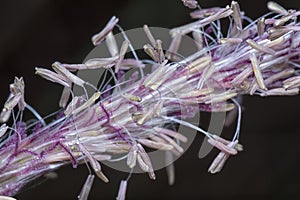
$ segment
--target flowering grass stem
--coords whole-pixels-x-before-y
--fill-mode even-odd
[[[64,165],[71,164],[74,168],[84,163],[93,170],[88,177],[78,199],[87,199],[95,174],[106,183],[109,179],[102,171],[100,162],[105,160],[109,162],[124,161],[131,171],[138,166],[152,179],[156,178],[155,169],[145,148],[166,151],[166,162],[174,155],[182,155],[184,150],[181,144],[187,142],[187,138],[176,130],[170,129],[164,125],[173,124],[182,125],[198,131],[208,138],[209,143],[221,151],[209,168],[210,173],[220,172],[230,155],[235,155],[244,148],[238,143],[240,132],[242,112],[240,105],[236,98],[245,95],[271,96],[276,95],[295,95],[299,93],[300,81],[299,74],[300,56],[300,25],[297,18],[300,13],[294,10],[287,10],[272,2],[267,5],[272,12],[257,20],[251,21],[245,16],[236,1],[225,8],[201,9],[196,1],[183,0],[184,5],[195,10],[190,14],[197,21],[169,30],[173,39],[168,51],[164,52],[161,40],[154,38],[148,26],[144,25],[144,31],[150,42],[143,47],[150,59],[139,59],[130,41],[121,27],[117,24],[120,19],[113,17],[102,31],[92,37],[93,45],[99,45],[105,41],[112,57],[91,59],[82,64],[68,64],[56,62],[52,65],[53,71],[36,67],[36,74],[48,80],[62,85],[64,89],[59,105],[63,108],[55,120],[47,124],[43,118],[30,106],[24,101],[24,83],[22,78],[17,78],[10,86],[10,94],[0,115],[1,122],[7,123],[12,115],[12,125],[3,124],[0,128],[0,195],[12,196],[16,194],[29,182]],[[232,140],[226,140],[187,121],[199,111],[214,112],[227,112],[237,108],[237,126]],[[72,72],[79,70],[101,69],[106,69],[103,80],[98,89]],[[181,60],[177,55],[183,36],[191,33],[199,51]],[[124,37],[122,48],[118,50],[112,33],[114,26],[118,28]],[[27,125],[23,120],[23,112],[26,107],[38,120]],[[128,179],[121,182],[117,199],[121,200],[125,199]],[[228,31],[224,39],[220,23],[223,18],[229,18]],[[84,91],[83,96],[73,96],[72,85],[79,85]],[[168,166],[169,184],[175,181],[173,164]],[[123,75],[133,67],[139,70],[128,79]],[[144,71],[145,63],[153,65],[152,72],[148,74]],[[114,84],[104,82],[110,72]],[[86,85],[94,89],[93,95],[88,96]],[[127,49],[131,51],[135,58],[126,58]],[[114,155],[121,155],[115,159]],[[249,21],[249,25],[243,25]]]

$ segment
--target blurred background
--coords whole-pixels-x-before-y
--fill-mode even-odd
[[[68,63],[80,63],[93,48],[90,38],[94,33],[98,32],[113,15],[120,17],[120,24],[125,30],[140,27],[146,23],[150,26],[170,28],[189,22],[189,10],[183,6],[180,0],[117,0],[105,1],[95,0],[75,1],[67,0],[61,1],[49,0],[0,1],[0,102],[2,106],[8,94],[8,86],[13,80],[15,76],[24,76],[26,88],[26,100],[43,116],[58,110],[58,102],[62,88],[34,75],[34,68],[38,66],[49,67],[56,60]],[[230,158],[221,173],[212,175],[207,172],[208,167],[218,152],[213,150],[205,159],[198,159],[199,148],[203,139],[202,135],[197,136],[193,144],[175,164],[176,174],[176,180],[173,186],[168,185],[166,173],[163,169],[156,172],[157,181],[150,180],[146,174],[133,175],[128,185],[127,199],[232,199],[300,199],[300,173],[298,169],[300,164],[299,147],[300,135],[299,120],[300,108],[299,104],[300,98],[296,97],[274,97],[270,98],[250,97],[243,97],[243,120],[240,140],[245,150],[237,156]],[[58,175],[57,179],[47,181],[21,193],[16,198],[21,200],[38,199],[75,199],[79,193],[88,173],[84,165],[75,170],[69,165],[57,171]],[[104,166],[104,171],[111,180],[107,185],[97,179],[94,184],[89,199],[116,199],[120,180],[125,179],[127,175]],[[252,20],[267,12],[266,0],[254,1],[240,0],[240,6]],[[198,1],[202,7],[222,6],[229,5],[231,1],[215,0],[204,1]],[[300,9],[300,2],[292,0],[281,0],[277,2],[287,8]],[[230,137],[233,132],[234,126],[224,130],[223,135]]]

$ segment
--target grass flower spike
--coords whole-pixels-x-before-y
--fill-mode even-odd
[[[186,7],[193,9],[190,15],[195,21],[188,24],[170,29],[172,40],[168,50],[163,49],[163,41],[153,36],[150,29],[146,24],[143,29],[150,43],[142,47],[148,59],[139,59],[130,40],[120,26],[118,18],[112,17],[102,31],[92,37],[93,45],[98,46],[105,43],[108,47],[111,57],[97,57],[80,64],[53,63],[52,70],[36,67],[36,74],[52,82],[57,83],[64,88],[59,104],[62,109],[52,121],[48,123],[25,101],[24,95],[25,85],[22,78],[16,78],[10,86],[10,94],[0,115],[1,124],[0,131],[0,195],[13,196],[33,180],[68,164],[75,168],[81,164],[86,164],[90,172],[78,198],[83,200],[88,198],[95,175],[107,184],[112,174],[106,174],[100,162],[123,161],[130,171],[128,179],[121,181],[117,200],[124,200],[130,176],[137,167],[148,174],[150,179],[156,179],[154,162],[149,154],[150,150],[165,151],[166,161],[185,152],[182,144],[187,142],[186,133],[180,133],[175,126],[185,126],[197,131],[205,136],[209,144],[221,151],[207,170],[211,173],[220,172],[228,158],[243,150],[243,146],[240,144],[241,108],[239,99],[243,95],[274,96],[290,96],[299,94],[300,80],[299,72],[300,60],[300,25],[297,19],[300,12],[295,10],[287,10],[272,1],[267,5],[272,12],[256,20],[250,21],[241,10],[238,3],[233,1],[230,6],[223,8],[213,8],[201,9],[197,1],[181,0]],[[194,125],[187,120],[194,117],[198,111],[211,112],[229,112],[237,108],[237,127],[232,139],[228,140]],[[106,70],[102,85],[94,86],[76,74],[76,71],[101,69]],[[191,36],[198,50],[186,58],[181,57],[178,52],[184,36]],[[37,120],[26,124],[22,116],[24,111],[32,112]],[[124,38],[119,49],[113,34],[114,29],[120,30]],[[167,169],[170,185],[174,182],[174,165],[169,163]],[[220,20],[230,19],[226,31],[221,30]],[[76,85],[83,89],[83,93],[76,96],[72,90]],[[132,69],[137,70],[128,77],[124,75]],[[93,89],[93,94],[89,95],[86,89]],[[145,70],[149,64],[151,69],[149,73]],[[128,53],[134,57],[128,58]]]

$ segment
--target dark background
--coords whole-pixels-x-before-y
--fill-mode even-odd
[[[0,2],[0,66],[1,70],[0,79],[0,103],[3,104],[8,94],[8,86],[13,80],[14,76],[23,76],[26,84],[26,99],[43,116],[57,110],[61,87],[46,81],[34,75],[34,67],[39,66],[48,67],[57,60],[69,63],[80,63],[93,47],[90,41],[90,37],[102,28],[110,17],[114,15],[118,16],[124,29],[137,28],[146,23],[150,26],[169,28],[183,24],[189,21],[188,9],[183,6],[180,0],[119,0],[103,1],[97,0],[75,1],[67,0],[63,1],[47,0],[19,0],[5,1]],[[299,144],[300,139],[299,118],[300,109],[299,104],[300,96],[295,97],[275,97],[271,98],[245,97],[243,102],[244,110],[242,125],[242,135],[240,139],[246,149],[237,156],[231,158],[220,174],[212,175],[206,172],[217,151],[213,151],[204,159],[198,159],[199,145],[202,141],[202,136],[196,138],[192,146],[176,163],[176,180],[173,186],[168,185],[165,170],[156,171],[157,181],[150,180],[146,174],[134,175],[128,184],[127,199],[296,199],[300,199]],[[16,197],[21,200],[30,199],[76,199],[88,173],[84,165],[74,170],[70,165],[58,170],[58,178],[36,186],[32,189],[23,192]],[[126,178],[126,174],[104,167],[104,170],[110,179],[110,183],[104,185],[100,180],[96,180],[89,199],[115,199],[117,194],[120,180]],[[266,0],[250,1],[240,0],[241,9],[252,18],[258,17],[266,12]],[[199,2],[202,7],[223,6],[231,1],[211,0]],[[288,8],[300,8],[300,2],[293,0],[276,1]],[[224,134],[229,136],[233,132],[232,127],[224,130]]]

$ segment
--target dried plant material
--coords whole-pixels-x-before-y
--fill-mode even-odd
[[[242,30],[242,25],[241,14],[239,5],[236,1],[232,1],[231,4],[231,8],[233,12],[232,14],[234,22],[236,26],[235,26],[238,30]]]
[[[287,79],[283,81],[284,87],[286,89],[291,89],[296,88],[300,86],[300,80],[299,76],[295,77],[292,77]]]
[[[173,148],[173,146],[165,143],[153,141],[148,139],[138,139],[137,141],[143,145],[148,147],[151,148],[161,150],[172,150]]]
[[[295,70],[293,69],[287,69],[285,70],[275,74],[264,80],[265,85],[268,85],[273,83],[281,79],[287,78],[288,77],[292,75],[293,73],[294,75]],[[258,89],[258,85],[257,84],[253,84],[253,85],[250,91],[250,94],[254,94],[254,92]],[[265,93],[264,91],[263,93]],[[261,95],[263,95],[262,93]]]
[[[128,58],[125,59],[124,58],[121,64],[120,70],[128,70],[136,68],[145,68],[145,64],[142,61],[134,59]]]
[[[183,92],[176,94],[176,96],[183,99],[190,98],[194,98],[202,96],[211,94],[214,90],[213,88],[203,88],[199,90],[200,89],[198,89],[190,91]]]
[[[159,134],[161,135],[157,135],[166,141],[168,143],[174,147],[174,151],[175,150],[180,154],[182,154],[184,151],[182,147],[178,144],[171,138],[168,136],[164,134]]]
[[[273,40],[280,39],[282,41],[283,41],[287,38],[287,34],[291,33],[292,32],[296,32],[300,31],[300,30],[299,26],[295,26],[291,25],[289,26],[285,26],[273,27],[268,30],[269,37],[268,38]]]
[[[12,110],[11,112],[11,110],[7,111],[6,110],[2,110],[0,114],[0,122],[2,123],[6,123],[9,119],[11,115]]]
[[[145,79],[142,84],[146,87],[150,87],[150,86],[155,84],[156,85],[157,85],[157,81],[162,79],[166,73],[166,72],[168,69],[166,65],[167,61],[166,61],[162,63],[161,63],[158,68],[145,78]]]
[[[234,104],[230,103],[220,103],[222,104],[215,105],[211,108],[211,112],[225,112],[232,111],[234,108],[235,107]]]
[[[169,75],[173,72],[169,71],[166,71],[168,70],[166,69],[165,73],[165,77],[164,75],[161,79],[158,79],[151,83],[151,85],[149,85],[149,88],[154,91],[155,90],[156,90],[169,78],[171,78],[167,75]]]
[[[137,156],[138,149],[136,144],[133,144],[131,147],[130,152],[128,154],[127,161],[127,165],[130,167],[128,168],[132,168],[136,166]]]
[[[118,56],[119,54],[117,43],[115,38],[112,32],[109,32],[106,37],[106,44],[110,53],[112,57]]]
[[[274,50],[266,46],[261,45],[250,39],[249,40],[248,38],[246,42],[254,49],[255,49],[260,52],[273,55],[276,53]]]
[[[115,73],[118,73],[120,69],[121,65],[121,64],[128,49],[130,42],[127,40],[125,40],[122,44],[120,51],[119,59],[118,60],[115,66]]]
[[[173,39],[168,52],[164,52],[162,41],[153,37],[148,26],[143,27],[150,42],[143,47],[149,56],[147,59],[140,59],[131,45],[126,33],[118,26],[125,41],[119,50],[112,32],[118,20],[114,16],[103,30],[92,39],[96,46],[105,40],[111,57],[96,57],[88,60],[81,64],[63,64],[55,61],[52,71],[36,67],[36,73],[46,79],[64,86],[59,105],[63,108],[51,119],[44,120],[31,106],[24,101],[24,82],[22,78],[16,78],[9,88],[10,94],[0,115],[0,122],[11,121],[0,127],[0,194],[14,196],[30,181],[71,163],[74,169],[80,164],[86,164],[90,172],[79,199],[87,199],[94,177],[93,173],[105,182],[109,181],[103,173],[100,163],[125,162],[126,168],[130,174],[127,179],[121,182],[118,196],[119,200],[125,198],[127,184],[137,165],[153,179],[155,179],[156,162],[149,152],[154,149],[164,150],[169,183],[173,184],[175,175],[172,155],[181,156],[189,145],[181,144],[188,141],[188,133],[183,131],[177,132],[183,126],[200,133],[208,138],[209,143],[221,151],[209,168],[210,173],[220,172],[230,155],[235,155],[244,148],[238,143],[241,127],[242,110],[238,99],[244,95],[272,96],[298,95],[300,85],[299,70],[300,22],[296,21],[300,12],[295,10],[286,10],[271,2],[268,6],[279,15],[271,13],[242,27],[243,20],[249,20],[240,9],[236,2],[232,2],[231,7],[199,9],[190,14],[198,20],[170,30]],[[237,108],[236,129],[232,139],[224,139],[190,122],[200,111],[209,112],[226,112]],[[78,70],[91,70],[104,68],[103,80],[96,87],[74,73]],[[198,50],[185,57],[178,55],[179,49],[184,51],[182,36],[191,32]],[[77,95],[71,91],[73,84],[83,87],[84,95]],[[37,118],[32,120],[23,119],[28,110]],[[188,6],[195,7],[197,1],[184,1]],[[227,18],[228,30],[224,30],[223,18]],[[86,86],[93,91],[93,95],[88,97]],[[73,97],[68,105],[70,93]],[[127,50],[132,52],[125,57]],[[126,70],[133,70],[128,75]]]
[[[182,37],[180,34],[178,34],[174,36],[168,49],[169,50],[167,50],[165,55],[167,59],[174,61],[177,61],[181,59],[179,58],[178,57],[178,52]]]
[[[242,42],[243,40],[240,38],[222,38],[218,41],[220,45],[221,44],[238,44]]]
[[[140,167],[144,172],[148,172],[149,171],[149,167],[142,158],[140,154],[137,154],[137,160]]]
[[[243,88],[240,87],[240,86],[253,72],[253,70],[251,66],[249,66],[247,65],[242,67],[246,68],[231,81],[233,85],[239,87],[239,89],[248,89],[248,88],[241,87]]]
[[[131,117],[133,121],[137,122],[139,120],[143,118],[144,114],[140,112],[134,112],[136,113],[132,113]]]
[[[182,0],[182,1],[184,5],[185,6],[191,9],[194,9],[198,7],[198,2],[195,0]]]
[[[175,181],[175,169],[173,161],[172,163],[173,159],[173,156],[171,152],[170,151],[166,151],[165,156],[166,161],[165,161],[167,166],[166,168],[168,179],[168,181],[169,185],[173,185]]]
[[[0,114],[0,122],[3,123],[4,123],[8,121],[13,110],[16,105],[19,104],[20,101],[22,97],[22,94],[20,93],[15,94],[17,95],[11,94],[10,94],[8,98],[4,104],[4,106]]]
[[[113,29],[118,22],[120,20],[114,16],[113,16],[102,30],[103,31],[101,31],[97,34],[96,34],[92,37],[92,41],[95,46],[99,45]]]
[[[203,42],[203,38],[202,33],[201,33],[198,31],[193,31],[192,34],[193,38],[198,49],[199,50],[203,49],[204,45]]]
[[[0,138],[7,132],[8,128],[9,127],[5,125],[7,124],[2,124],[0,128]]]
[[[198,19],[207,17],[215,14],[216,13],[221,11],[225,9],[223,8],[217,7],[213,7],[211,8],[207,8],[196,10],[190,13],[191,18]]]
[[[285,42],[285,40],[283,36],[280,37],[269,42],[267,45],[269,48],[275,48],[281,45]]]
[[[166,81],[172,79],[172,75],[176,70],[171,64],[166,66],[163,64],[167,63],[167,59],[157,70],[157,73],[155,73],[155,72],[148,77],[150,78],[146,80],[148,81],[143,83],[146,87],[148,87],[152,90],[154,90],[158,89],[161,85],[165,84]],[[173,84],[176,84],[176,80],[174,80]],[[150,76],[156,74],[158,76]],[[179,79],[177,83],[181,81]]]
[[[202,76],[199,81],[198,86],[199,89],[202,89],[207,80],[212,76],[215,70],[215,67],[217,67],[213,64],[209,65],[203,70]]]
[[[161,109],[163,106],[164,101],[160,101],[158,102],[151,108],[145,113],[142,116],[137,122],[137,125],[141,126],[142,125],[146,123],[148,121],[155,117],[160,115]]]
[[[224,144],[224,145],[228,145],[232,142],[231,141],[224,139],[217,135],[213,135],[213,137],[212,135],[213,139]],[[241,144],[237,143],[236,142],[235,146],[232,147],[234,148],[238,151],[242,151],[243,150],[243,146]]]
[[[223,102],[233,98],[237,96],[237,95],[236,91],[232,90],[227,90],[229,91],[226,91],[222,93],[216,94],[212,94],[210,95],[205,98],[205,103],[208,104]]]
[[[94,155],[94,158],[98,161],[100,161],[111,160],[112,156],[110,155],[101,155],[97,154],[99,155]]]
[[[79,97],[75,96],[71,101],[66,108],[64,112],[65,115],[67,116],[71,115],[71,114],[75,109],[81,105],[81,99]]]
[[[209,172],[213,174],[221,171],[224,166],[226,161],[229,157],[229,154],[228,154],[224,152],[220,152],[216,158],[214,160],[208,170]],[[238,142],[239,141],[234,141],[227,145],[227,147],[231,148],[237,144]]]
[[[91,69],[106,68],[110,68],[116,64],[119,58],[119,56],[113,56],[115,57],[103,58],[96,58],[90,59],[85,62],[86,69]]]
[[[290,30],[289,30],[286,28],[276,27],[272,27],[267,30],[268,35],[268,39],[272,41],[282,37],[283,36],[287,34]]]
[[[288,14],[288,11],[282,7],[282,6],[275,2],[271,1],[269,1],[267,5],[268,9],[274,12],[279,14],[286,15]]]
[[[151,32],[148,26],[146,25],[145,24],[143,28],[146,35],[149,40],[151,45],[153,46],[151,47],[155,47],[156,45],[156,41],[151,33]]]
[[[72,114],[73,115],[75,115],[81,112],[89,107],[94,104],[96,100],[100,98],[101,93],[99,92],[97,92],[93,94],[88,100],[78,107],[74,109],[73,108],[73,101],[72,104],[70,102],[70,106],[67,106],[71,109],[68,109],[65,111],[65,115],[68,116]],[[70,111],[68,110],[72,109],[72,111]]]
[[[124,93],[123,95],[126,99],[130,101],[141,102],[142,101],[141,97],[131,94],[128,93]]]
[[[65,77],[66,79],[79,86],[84,87],[84,83],[85,83],[82,79],[77,76],[73,74],[64,67],[61,63],[57,62],[56,62],[52,64],[52,68],[59,74]]]
[[[22,96],[22,95],[23,94],[19,93],[15,95],[10,95],[6,102],[5,102],[3,110],[4,112],[11,111],[19,102]]]
[[[95,173],[100,179],[106,183],[109,182],[108,178],[104,175],[101,169],[100,163],[93,157],[90,153],[83,145],[79,143],[78,145],[80,150],[81,152],[82,150],[83,155],[87,157],[87,159],[91,165],[91,166],[93,169]]]
[[[79,196],[78,195],[78,200],[87,200],[92,186],[95,176],[90,174],[90,176],[89,174],[84,185]]]
[[[259,36],[262,36],[264,34],[265,30],[265,18],[260,18],[257,22],[257,31]]]
[[[164,52],[162,46],[162,41],[160,40],[156,40],[156,49],[158,57],[158,62],[161,63],[165,60],[165,57]]]
[[[62,93],[59,103],[59,106],[63,108],[65,108],[68,102],[71,92],[69,87],[64,87]]]
[[[14,95],[16,95],[20,93],[21,95],[21,97],[18,103],[18,106],[19,110],[23,111],[24,110],[26,106],[24,94],[25,85],[22,77],[18,78],[19,77],[15,77],[14,82],[15,83],[10,84],[10,92]]]
[[[210,65],[212,58],[210,56],[206,56],[195,60],[189,64],[188,64],[187,68],[191,74],[196,73],[203,70],[203,68],[208,67],[206,66]]]
[[[120,184],[118,195],[116,199],[117,200],[125,200],[127,185],[127,180],[122,180]]]
[[[162,134],[164,134],[170,136],[179,140],[183,142],[187,142],[187,138],[183,135],[177,132],[173,131],[172,130],[158,127],[154,127],[154,129],[157,133]]]
[[[300,13],[300,12],[292,11],[290,11],[289,14],[282,17],[278,19],[276,19],[273,21],[273,25],[276,26],[281,26],[288,22],[289,21],[293,19],[295,20]]]
[[[59,106],[63,108],[65,108],[68,102],[69,98],[71,94],[71,88],[66,86],[63,89],[59,103]],[[68,83],[71,87],[72,83],[71,80],[70,82],[69,80]]]
[[[216,140],[210,139],[208,139],[208,142],[213,146],[217,148],[221,151],[228,154],[232,155],[236,155],[237,154],[237,150],[231,147],[229,147],[224,144],[223,143]]]
[[[156,176],[155,176],[152,164],[148,155],[142,146],[143,145],[137,144],[138,152],[138,157],[137,157],[141,168],[146,172],[148,172],[150,178],[154,180],[156,179]]]
[[[264,92],[259,95],[263,96],[293,96],[299,94],[299,88],[286,89],[284,88],[275,88]]]
[[[295,70],[293,69],[286,69],[284,70],[279,72],[271,76],[265,80],[266,85],[267,84],[270,84],[281,79],[284,79],[289,77],[295,73]],[[283,84],[285,82],[284,80]]]
[[[68,82],[67,78],[66,78],[60,74],[57,74],[49,70],[41,68],[35,68],[36,72],[34,73],[46,79],[47,80],[52,81],[52,82],[60,84],[66,87],[70,87],[70,84],[69,86]]]
[[[260,88],[260,89],[264,90],[268,90],[267,89],[265,85],[264,82],[259,66],[258,61],[254,53],[252,53],[251,55],[250,53],[250,58],[252,66],[253,71],[256,78],[257,83]]]
[[[219,172],[220,172],[224,165],[226,161],[229,157],[229,155],[227,155],[223,152],[220,152],[216,158],[215,158],[213,162],[210,166],[208,170],[208,172],[212,173],[213,174]]]
[[[158,60],[157,55],[154,48],[149,44],[147,44],[143,46],[143,48],[145,52],[146,53],[154,60]]]
[[[65,152],[60,152],[62,153],[58,153],[54,155],[49,155],[44,157],[46,158],[43,159],[43,163],[52,164],[50,163],[55,163],[63,161],[69,161],[73,158],[69,154]],[[79,157],[80,155],[80,153],[76,152],[77,153],[73,153],[73,156]]]
[[[207,25],[216,20],[227,17],[233,13],[233,12],[229,7],[224,9],[223,9],[218,12],[215,13],[208,17],[201,20],[199,20],[195,22],[175,28],[171,29],[170,34],[172,35],[170,36],[175,36],[177,34],[185,35],[193,31],[193,30],[201,28]]]

